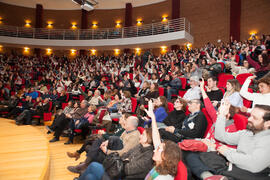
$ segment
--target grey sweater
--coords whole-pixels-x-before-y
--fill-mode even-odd
[[[270,130],[264,130],[254,135],[251,131],[243,130],[232,133],[225,132],[225,127],[226,117],[218,116],[215,127],[215,138],[221,141],[231,145],[237,145],[237,149],[232,149],[225,151],[224,155],[227,159],[229,161],[234,164],[238,167],[245,170],[255,173],[261,172],[261,171],[270,166]]]

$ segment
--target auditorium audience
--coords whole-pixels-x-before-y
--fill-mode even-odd
[[[86,56],[76,57],[71,62],[68,58],[54,56],[42,57],[10,56],[6,54],[0,55],[0,98],[1,102],[0,114],[5,117],[16,119],[17,124],[32,124],[32,116],[43,117],[43,112],[48,112],[50,101],[53,105],[53,114],[54,120],[51,126],[47,126],[48,133],[54,132],[54,137],[50,142],[58,141],[64,130],[70,125],[68,144],[73,143],[75,129],[81,129],[84,136],[98,126],[92,126],[99,118],[94,114],[101,111],[101,107],[107,111],[98,124],[103,128],[102,123],[109,119],[111,125],[114,118],[120,118],[120,122],[116,125],[114,133],[109,133],[112,129],[107,125],[105,130],[99,130],[97,137],[91,135],[80,149],[74,153],[68,153],[69,157],[79,158],[82,152],[87,151],[87,159],[80,165],[68,167],[71,172],[81,173],[86,170],[79,179],[84,179],[94,173],[107,174],[100,163],[112,152],[118,152],[125,161],[123,179],[172,179],[176,176],[178,164],[182,157],[180,149],[176,143],[189,139],[199,138],[208,148],[207,155],[201,156],[202,153],[184,153],[184,158],[192,172],[200,179],[208,179],[216,175],[243,180],[268,178],[270,163],[266,157],[269,152],[269,115],[270,111],[269,106],[270,81],[268,73],[270,69],[269,46],[269,36],[262,40],[254,38],[243,42],[232,41],[228,43],[221,42],[216,45],[208,43],[203,47],[193,49],[183,48],[155,56],[149,50],[141,56],[130,54],[125,54],[117,56]],[[226,81],[226,91],[223,96],[223,91],[217,82],[225,80],[218,77],[222,72],[234,75],[249,73],[256,75],[247,77],[242,87],[236,78]],[[137,101],[136,114],[140,119],[140,125],[152,126],[153,135],[154,153],[152,152],[151,137],[151,129],[146,129],[139,139],[139,133],[137,129],[138,118],[125,114],[132,111],[131,97],[135,97]],[[249,118],[246,130],[237,131],[237,125],[232,120],[232,116],[240,110]],[[109,142],[111,136],[120,136],[124,149],[115,151],[110,149]],[[206,160],[212,157],[214,151],[215,157],[219,160],[223,158],[225,166],[215,170]],[[201,95],[205,109],[213,124],[206,133],[207,121],[202,109]],[[253,102],[252,108],[244,107],[243,98]],[[201,82],[201,88],[199,85],[201,77],[207,77],[207,87]],[[168,112],[168,104],[173,101],[175,110]],[[187,81],[186,88],[182,89],[183,85],[185,77]],[[176,97],[175,102],[171,99],[179,94],[184,98]],[[221,103],[218,116],[215,111]],[[161,142],[160,138],[172,140]],[[232,171],[227,170],[227,161]],[[165,96],[160,95],[163,87]],[[126,117],[126,121],[122,120],[123,113]],[[253,89],[254,93],[249,93],[249,88]],[[216,154],[216,150],[226,158]],[[81,100],[75,103],[73,107],[73,100]],[[151,161],[152,154],[155,165]],[[81,103],[79,108],[77,103]]]

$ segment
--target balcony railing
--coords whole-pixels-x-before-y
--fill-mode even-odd
[[[127,38],[148,36],[168,33],[181,31],[185,31],[190,33],[191,29],[190,22],[185,18],[180,18],[178,19],[169,20],[166,22],[161,22],[143,25],[139,26],[135,26],[120,28],[116,28],[84,29],[73,30],[69,29],[57,29],[35,28],[31,28],[8,26],[4,25],[0,25],[0,36],[4,36],[26,38],[42,39],[63,40],[89,40],[108,39],[112,39]]]

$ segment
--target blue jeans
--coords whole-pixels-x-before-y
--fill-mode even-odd
[[[194,152],[188,152],[186,155],[186,161],[187,165],[190,169],[192,172],[193,173],[199,178],[202,178],[200,177],[202,173],[206,171],[210,171],[212,172],[213,170],[205,165],[201,160],[200,158],[199,151],[198,153]]]
[[[92,162],[87,168],[83,174],[81,174],[80,178],[79,176],[79,180],[101,180],[104,173],[104,169],[102,164],[96,162]]]
[[[167,97],[168,101],[171,101],[171,95],[174,94],[178,95],[178,90],[173,88],[169,88],[171,89],[167,89]]]

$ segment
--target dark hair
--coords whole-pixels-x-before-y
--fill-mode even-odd
[[[120,100],[122,98],[120,93],[118,92],[114,95],[117,95]]]
[[[232,119],[236,113],[237,114],[239,112],[240,108],[235,106],[231,105],[229,109],[230,118]]]
[[[162,104],[158,107],[164,107],[166,112],[167,112],[167,115],[169,113],[168,106],[168,102],[166,97],[165,96],[161,96],[159,97]]]
[[[212,79],[214,81],[218,82],[218,78],[215,76],[211,76],[207,79]]]
[[[261,64],[263,67],[267,67],[269,63],[269,60],[268,55],[263,53],[264,54],[259,54],[261,55],[263,60]]]
[[[158,91],[158,83],[153,83],[155,87],[154,90],[154,91]]]
[[[179,96],[177,99],[178,99],[183,106],[182,109],[185,113],[186,112],[187,102],[187,101]]]
[[[159,174],[163,175],[167,175],[167,174],[171,175],[175,177],[177,174],[177,169],[179,161],[182,159],[182,155],[181,150],[177,144],[171,141],[167,140],[163,142],[165,143],[164,149],[162,155],[162,163],[156,167],[156,170]]]
[[[265,111],[263,118],[264,121],[270,121],[270,106],[268,105],[262,105],[256,104],[254,108],[258,108]]]

